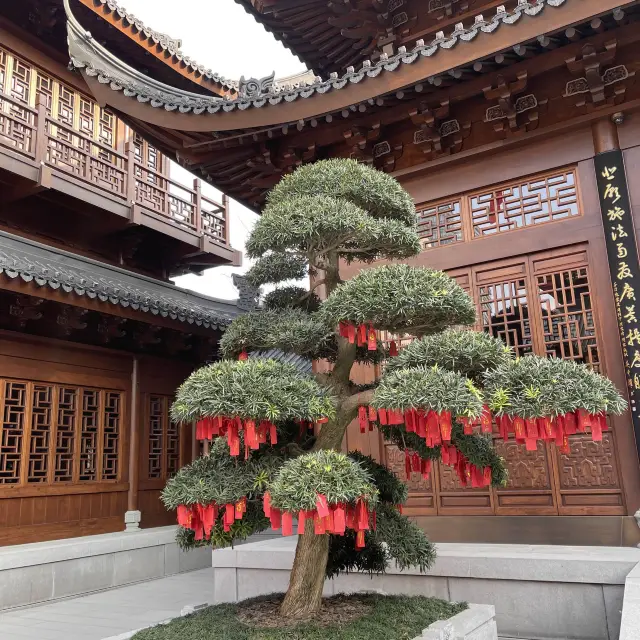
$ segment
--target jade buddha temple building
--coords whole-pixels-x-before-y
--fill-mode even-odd
[[[7,302],[0,339],[5,412],[0,450],[0,542],[11,543],[123,529],[125,512],[142,511],[142,527],[170,523],[157,498],[164,479],[195,452],[191,433],[178,436],[166,413],[172,390],[189,371],[212,354],[222,328],[240,307],[188,294],[165,283],[168,276],[239,261],[228,241],[228,207],[203,198],[200,181],[207,182],[258,213],[279,178],[303,164],[331,157],[354,158],[395,176],[415,199],[423,252],[409,262],[444,270],[469,292],[477,306],[478,328],[501,338],[517,352],[569,358],[596,368],[629,394],[630,412],[614,420],[600,443],[577,433],[566,454],[541,441],[533,452],[514,442],[495,442],[510,471],[507,487],[463,488],[451,468],[439,466],[428,480],[413,474],[406,509],[435,540],[619,546],[640,543],[640,529],[633,515],[640,510],[640,328],[635,317],[640,275],[635,235],[640,218],[640,36],[640,3],[600,0],[235,0],[308,66],[310,74],[278,81],[275,77],[229,80],[184,55],[180,42],[145,25],[112,0],[58,0],[41,3],[25,1],[2,7],[0,66],[0,181],[14,185],[2,195],[0,243],[1,295]],[[348,432],[349,448],[370,453],[404,476],[404,457],[376,432],[361,434],[356,426]],[[174,187],[165,169],[170,158],[196,175],[193,186]],[[66,428],[74,432],[71,456],[62,443]],[[378,372],[362,366],[358,382],[370,381]],[[346,279],[364,266],[353,263],[341,271]],[[108,432],[116,424],[116,452]],[[75,521],[67,513],[77,498]],[[42,30],[35,42],[33,24]]]

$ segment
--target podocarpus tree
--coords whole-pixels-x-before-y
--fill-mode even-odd
[[[224,359],[195,372],[180,388],[171,415],[179,422],[197,421],[197,436],[212,441],[210,453],[179,472],[168,484],[163,495],[166,506],[178,509],[181,546],[224,546],[270,526],[291,536],[297,519],[298,542],[289,588],[282,606],[282,615],[302,618],[320,609],[324,577],[351,570],[381,572],[394,559],[400,567],[417,566],[426,571],[436,556],[423,532],[400,513],[407,495],[406,486],[382,465],[359,453],[340,453],[347,426],[356,419],[364,431],[376,425],[387,439],[405,452],[406,473],[429,474],[433,460],[454,466],[462,483],[477,486],[506,483],[505,465],[492,448],[492,429],[535,450],[538,440],[550,440],[566,451],[570,434],[587,431],[597,441],[608,426],[604,414],[623,412],[626,404],[609,381],[581,364],[532,356],[517,359],[499,339],[464,328],[475,323],[475,304],[455,282],[442,272],[399,264],[366,269],[344,283],[340,276],[341,261],[402,260],[420,251],[413,201],[393,178],[350,160],[330,160],[303,167],[283,179],[270,193],[267,206],[247,242],[248,255],[257,260],[247,276],[254,285],[279,284],[310,275],[312,290],[282,285],[266,296],[262,309],[237,318],[223,336],[221,347]],[[248,353],[272,349],[330,363],[320,373],[306,375],[290,364],[246,357]],[[355,363],[386,363],[378,384],[358,387],[350,377]],[[394,341],[387,347],[377,340],[380,331],[416,337],[399,355]]]

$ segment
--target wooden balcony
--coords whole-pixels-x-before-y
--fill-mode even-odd
[[[224,195],[220,203],[203,195],[200,180],[195,179],[191,187],[181,184],[165,173],[154,170],[137,159],[132,141],[127,142],[123,153],[81,132],[48,113],[44,96],[40,96],[36,109],[0,92],[0,168],[18,176],[11,188],[0,196],[3,205],[46,190],[55,190],[126,219],[129,225],[141,225],[190,246],[181,252],[197,260],[197,265],[239,264],[241,257],[229,244],[229,201]]]

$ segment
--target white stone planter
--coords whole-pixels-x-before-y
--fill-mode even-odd
[[[414,640],[497,640],[498,636],[495,618],[495,607],[488,605],[470,604],[468,609],[447,620],[437,621],[424,630],[421,636],[414,638]]]

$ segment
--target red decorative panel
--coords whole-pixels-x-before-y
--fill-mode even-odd
[[[418,232],[423,249],[453,244],[463,240],[461,206],[460,201],[455,201],[418,210]]]
[[[508,185],[470,197],[469,202],[474,237],[479,237],[576,216],[580,213],[578,200],[575,171],[569,170],[544,177],[534,178],[526,182]]]
[[[599,368],[599,357],[596,339],[596,331],[587,266],[564,270],[549,274],[537,276],[537,284],[542,312],[543,331],[546,354],[550,356],[573,360]]]
[[[514,348],[518,355],[524,355],[533,351],[533,345],[529,312],[529,303],[525,277],[478,286],[478,294],[481,312],[482,328],[492,335],[501,339],[508,345]]]

